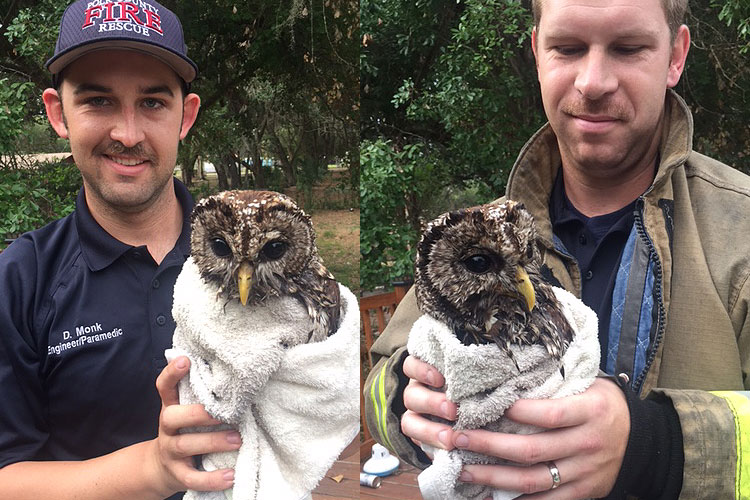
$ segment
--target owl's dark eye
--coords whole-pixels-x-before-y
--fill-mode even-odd
[[[479,274],[483,274],[489,271],[492,267],[492,260],[489,255],[481,254],[475,254],[466,258],[462,261],[467,270],[474,273]]]
[[[222,238],[213,238],[211,241],[211,248],[215,255],[219,257],[225,257],[231,255],[231,250],[226,241]]]
[[[274,240],[264,245],[261,252],[268,260],[277,260],[283,256],[287,249],[287,245],[284,241]]]

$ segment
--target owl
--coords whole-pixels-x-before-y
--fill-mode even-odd
[[[536,233],[533,218],[522,204],[510,200],[498,205],[485,205],[443,214],[428,225],[418,246],[415,273],[416,294],[420,310],[444,322],[465,345],[494,343],[517,364],[510,349],[511,344],[526,345],[539,344],[545,347],[551,357],[559,361],[573,337],[573,331],[565,317],[551,287],[542,280],[540,255],[536,246]]]
[[[205,284],[216,286],[217,298],[223,297],[225,301],[239,300],[243,306],[261,305],[267,298],[290,296],[299,300],[307,310],[313,325],[306,342],[322,341],[337,330],[339,321],[340,299],[338,286],[333,276],[324,266],[317,252],[314,231],[309,217],[288,197],[279,193],[267,191],[226,191],[204,199],[197,203],[192,214],[191,255]]]

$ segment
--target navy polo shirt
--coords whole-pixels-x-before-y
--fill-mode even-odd
[[[602,355],[602,367],[606,362],[606,356],[612,304],[612,295],[622,253],[634,222],[635,200],[630,204],[614,212],[594,217],[588,217],[579,212],[568,199],[565,192],[561,169],[557,175],[550,200],[550,215],[554,234],[563,245],[563,250],[577,260],[582,278],[581,300],[598,314],[599,326],[599,337]]]
[[[27,460],[83,460],[106,454],[129,445],[156,437],[161,402],[155,387],[155,379],[165,366],[164,350],[171,346],[174,324],[171,314],[174,283],[190,250],[190,217],[193,201],[186,187],[174,179],[175,192],[183,211],[183,228],[176,245],[158,266],[145,246],[133,247],[114,239],[92,218],[81,189],[73,213],[38,230],[23,235],[0,254],[0,429],[0,466]]]

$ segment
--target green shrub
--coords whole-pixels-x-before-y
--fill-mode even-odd
[[[75,207],[75,199],[81,183],[79,171],[74,164],[64,163],[41,163],[34,168],[12,169],[0,169],[0,211],[3,215],[0,219],[0,242],[17,237],[24,233],[41,227],[72,212]]]
[[[410,145],[397,152],[389,141],[363,141],[360,151],[360,161],[362,166],[360,184],[360,221],[361,225],[360,242],[360,283],[362,289],[369,290],[413,274],[413,262],[418,229],[413,226],[414,220],[408,201],[417,198],[423,185],[417,180],[422,149],[421,145]]]

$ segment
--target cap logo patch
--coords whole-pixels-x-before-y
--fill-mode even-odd
[[[148,36],[153,32],[163,35],[159,10],[151,4],[141,0],[118,1],[95,0],[88,2],[84,14],[84,19],[81,29],[98,29],[98,32],[123,31]]]

